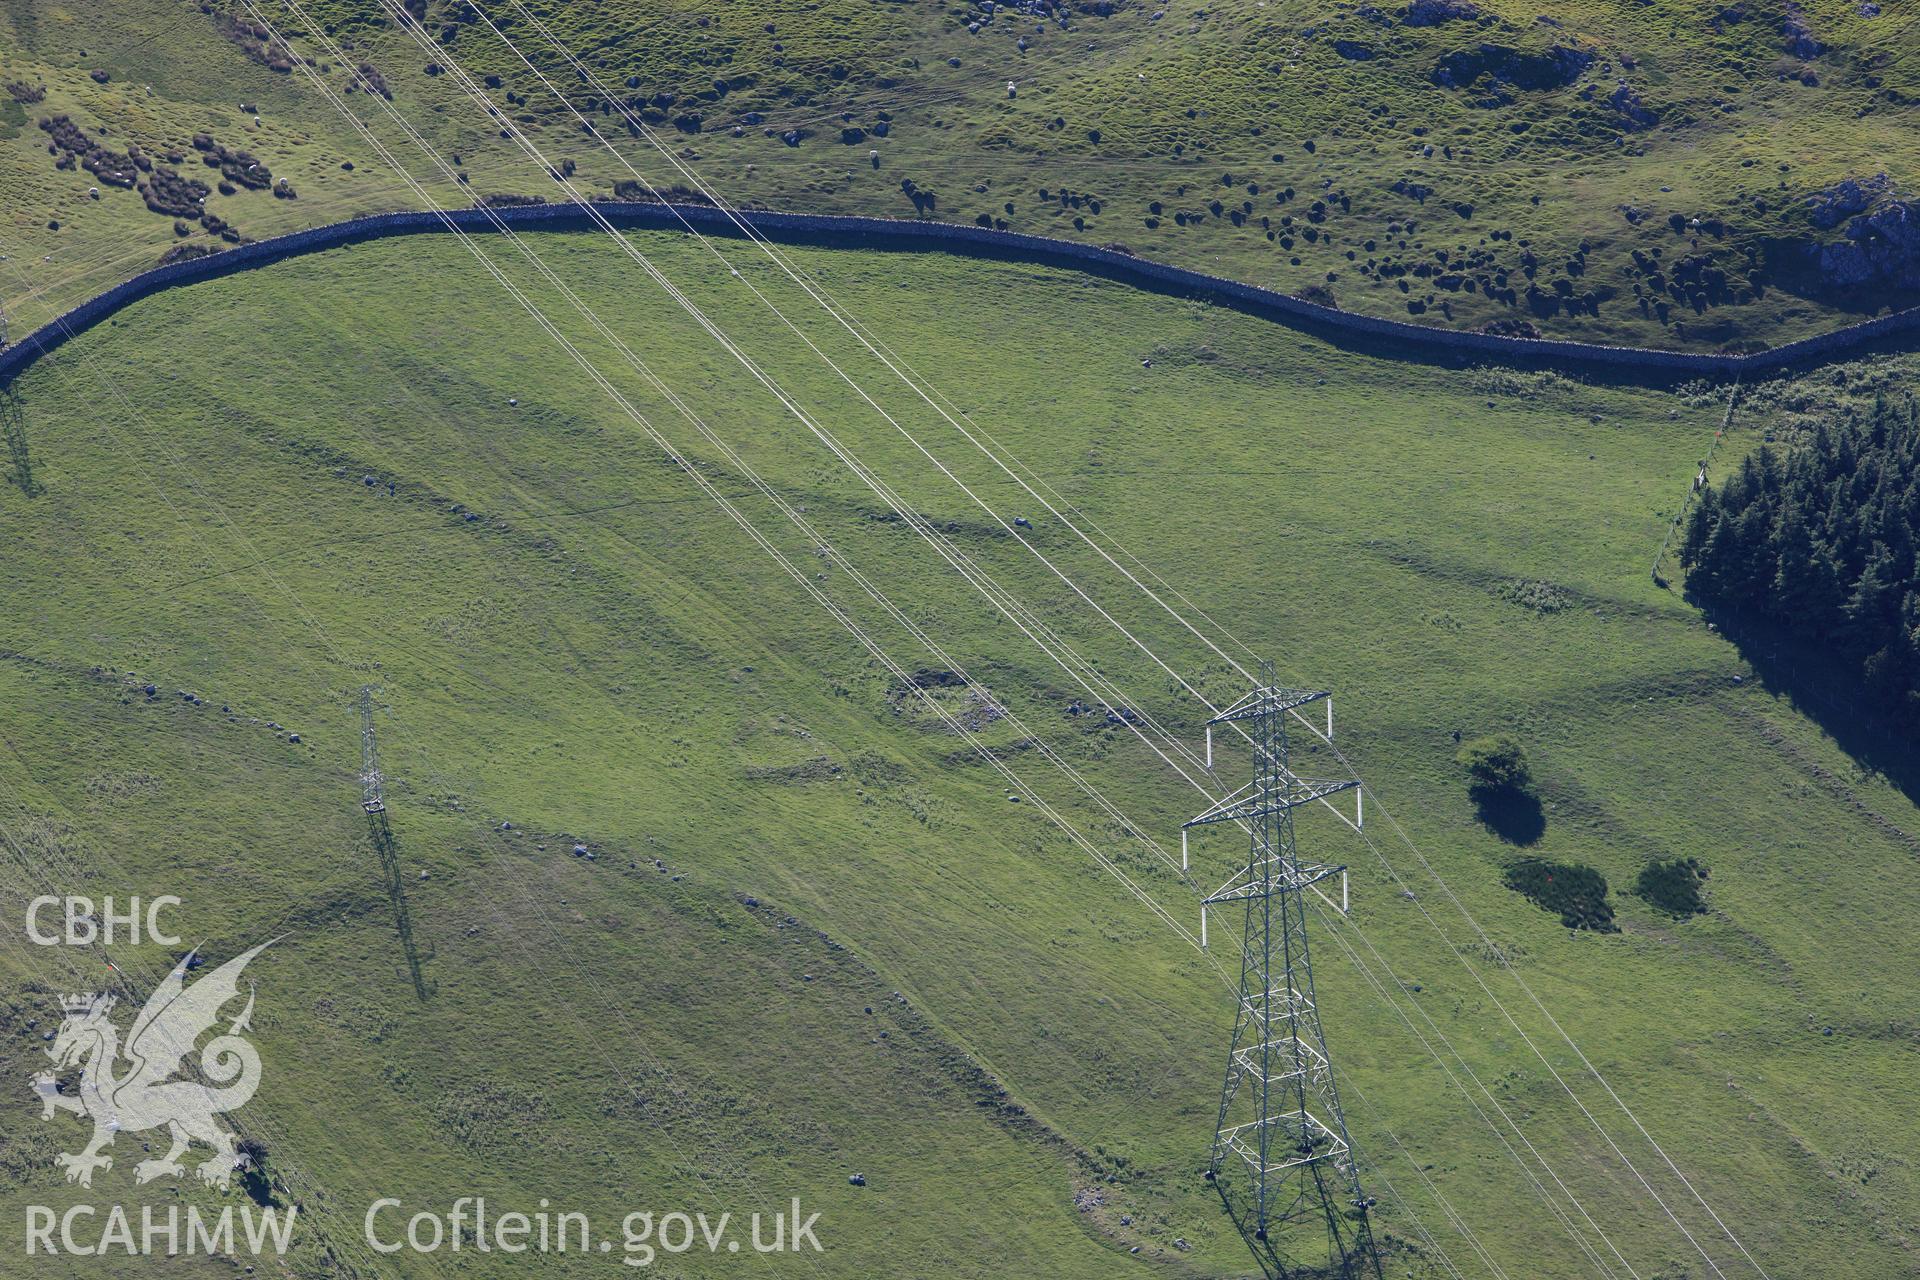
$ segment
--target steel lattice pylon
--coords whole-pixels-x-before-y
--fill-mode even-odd
[[[1296,851],[1293,809],[1355,786],[1357,782],[1315,782],[1298,777],[1290,768],[1286,718],[1298,707],[1330,697],[1327,693],[1276,687],[1271,662],[1261,663],[1261,685],[1216,716],[1207,727],[1236,724],[1252,742],[1252,782],[1184,825],[1188,828],[1235,821],[1251,832],[1247,863],[1202,905],[1207,909],[1238,903],[1243,915],[1238,1008],[1207,1170],[1258,1252],[1265,1251],[1286,1271],[1281,1249],[1293,1252],[1308,1225],[1325,1227],[1330,1271],[1313,1262],[1307,1269],[1344,1278],[1381,1277],[1381,1268],[1370,1228],[1370,1202],[1362,1191],[1316,1006],[1308,945],[1305,895],[1311,885],[1342,872],[1339,866],[1303,861]],[[1236,1210],[1233,1193],[1244,1176],[1246,1202]]]
[[[363,810],[370,815],[385,813],[383,793],[384,778],[379,767],[373,717],[372,686],[363,686],[360,702],[363,736],[363,771],[361,777],[363,785]]]

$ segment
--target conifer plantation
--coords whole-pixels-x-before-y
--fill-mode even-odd
[[[1920,706],[1920,567],[1916,565],[1916,527],[1920,525],[1920,485],[1916,484],[1915,448],[1920,445],[1920,411],[1911,395],[1897,400],[1879,398],[1869,412],[1820,425],[1797,441],[1756,449],[1721,486],[1705,488],[1689,517],[1682,549],[1690,594],[1705,605],[1818,648],[1864,679],[1868,698],[1903,726],[1911,725]]]

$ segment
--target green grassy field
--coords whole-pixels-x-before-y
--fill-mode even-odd
[[[818,1209],[824,1254],[755,1264],[828,1275],[1246,1275],[1252,1261],[1201,1176],[1232,1005],[1214,970],[964,750],[524,319],[449,237],[417,237],[332,251],[143,301],[36,366],[12,387],[13,461],[0,496],[0,772],[9,919],[34,892],[179,893],[187,935],[221,957],[285,933],[257,965],[263,1093],[239,1116],[304,1214],[293,1274],[496,1274],[499,1258],[380,1259],[359,1240],[366,1204],[553,1201],[610,1222],[629,1209]],[[1308,850],[1353,865],[1353,917],[1317,919],[1319,995],[1393,1274],[1446,1275],[1413,1214],[1468,1276],[1489,1273],[1441,1210],[1436,1187],[1511,1276],[1593,1274],[1499,1142],[1397,1015],[1448,1041],[1642,1277],[1713,1274],[1606,1144],[1614,1141],[1730,1277],[1747,1266],[1546,1023],[1515,980],[1524,979],[1770,1273],[1876,1278],[1914,1271],[1914,906],[1913,803],[1772,690],[1648,568],[1724,413],[1725,389],[1629,390],[1534,374],[1393,364],[1219,309],[1041,268],[904,254],[804,251],[793,256],[1004,445],[1292,680],[1337,690],[1342,744],[1369,780],[1377,854],[1323,814],[1302,821]],[[662,432],[909,670],[943,667],[848,583],[857,566],[1162,845],[1200,801],[1125,730],[1067,712],[1078,690],[600,239],[542,234],[532,245],[838,549],[820,555],[540,284],[527,287]],[[1197,743],[1200,710],[683,238],[632,238],[863,459],[1148,710]],[[804,323],[999,518],[1035,517],[1034,545],[1216,702],[1241,681],[837,335]],[[100,982],[99,953],[32,948],[6,934],[4,1074],[22,1087],[0,1135],[0,1221],[71,1197],[50,1158],[80,1141],[78,1121],[38,1124],[27,1089],[56,993]],[[1522,850],[1475,819],[1454,733],[1515,733],[1540,779],[1545,834]],[[1007,720],[985,721],[983,738],[1191,929],[1191,891],[1062,782]],[[1893,359],[1756,389],[1716,461],[1912,367]],[[1619,933],[1574,933],[1502,883],[1519,857],[1589,864],[1607,877]],[[1643,865],[1679,856],[1709,867],[1706,915],[1675,921],[1630,893]],[[371,685],[396,853],[383,863],[360,808],[360,688]],[[166,1204],[167,1184],[133,1190],[131,1137],[91,1197]],[[143,1273],[125,1260],[23,1260],[7,1245],[6,1274]],[[1489,934],[1484,945],[1374,807],[1385,805]],[[735,244],[739,270],[799,317],[793,289]],[[171,957],[151,946],[113,955],[142,992]],[[696,1252],[657,1263],[662,1274],[729,1274],[738,1264]],[[1501,1012],[1503,1005],[1607,1132],[1603,1140]],[[1235,846],[1199,840],[1200,880],[1225,879]],[[1349,960],[1349,947],[1396,990],[1390,1006]]]
[[[35,120],[65,113],[109,148],[186,149],[195,132],[260,157],[298,198],[240,187],[207,207],[252,238],[412,201],[345,124],[287,65],[282,36],[338,91],[371,66],[395,104],[482,194],[558,194],[497,132],[508,118],[602,195],[629,176],[520,59],[544,68],[636,167],[664,189],[682,180],[610,111],[611,94],[633,104],[676,155],[730,200],[812,211],[935,217],[1086,240],[1291,291],[1325,287],[1344,309],[1457,327],[1520,320],[1554,336],[1706,350],[1787,341],[1914,301],[1910,289],[1824,281],[1801,268],[1804,248],[1843,239],[1844,223],[1815,225],[1814,203],[1838,182],[1888,177],[1887,201],[1915,182],[1914,103],[1920,100],[1911,15],[1850,0],[1728,5],[1570,3],[1544,12],[1507,1],[1391,7],[1271,0],[1160,8],[1131,0],[1034,12],[951,3],[535,4],[530,8],[599,80],[582,82],[511,2],[415,4],[425,25],[403,30],[364,0],[261,7],[276,28],[263,43],[243,5],[116,0],[107,25],[81,7],[14,0],[0,8],[0,80],[43,98],[0,103],[0,226],[17,273],[0,271],[0,301],[22,329],[149,264],[177,240],[169,218],[80,170],[57,171]],[[494,81],[488,116],[440,70],[454,64]],[[186,243],[220,245],[188,219]],[[348,101],[378,122],[364,91]],[[208,177],[185,149],[186,175]]]

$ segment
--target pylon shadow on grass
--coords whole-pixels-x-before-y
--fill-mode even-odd
[[[1363,1239],[1353,1235],[1350,1223],[1328,1222],[1329,1232],[1309,1232],[1323,1249],[1336,1237],[1343,1241],[1338,1247],[1345,1257],[1314,1264],[1284,1257],[1277,1247],[1273,1231],[1262,1231],[1256,1222],[1251,1189],[1237,1185],[1223,1172],[1212,1178],[1212,1186],[1221,1199],[1223,1207],[1266,1280],[1379,1280],[1382,1265],[1368,1232]]]
[[[1237,1191],[1224,1176],[1215,1176],[1212,1184],[1236,1230],[1247,1246],[1255,1262],[1267,1280],[1293,1280],[1304,1273],[1289,1270],[1274,1248],[1272,1242],[1258,1228],[1255,1222],[1251,1195],[1243,1188]]]
[[[0,392],[0,436],[4,436],[13,481],[27,498],[37,497],[45,488],[34,478],[27,437],[25,416],[18,398],[12,391]]]
[[[370,836],[381,863],[394,912],[396,928],[401,940],[410,976],[418,998],[425,1002],[434,991],[424,978],[422,956],[414,938],[410,915],[403,890],[397,855],[397,845],[385,812],[381,811],[367,813]]]

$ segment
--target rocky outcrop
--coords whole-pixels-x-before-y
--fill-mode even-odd
[[[1875,201],[1891,192],[1892,184],[1887,174],[1881,173],[1872,178],[1862,180],[1849,178],[1808,198],[1809,218],[1818,229],[1829,230],[1849,218],[1866,211]]]
[[[1816,246],[1816,268],[1823,282],[1836,289],[1899,290],[1920,290],[1920,201],[1893,199],[1855,217],[1847,224],[1843,240]]]
[[[1826,50],[1824,44],[1815,37],[1804,15],[1797,5],[1787,4],[1782,28],[1785,52],[1803,59],[1814,59]]]

